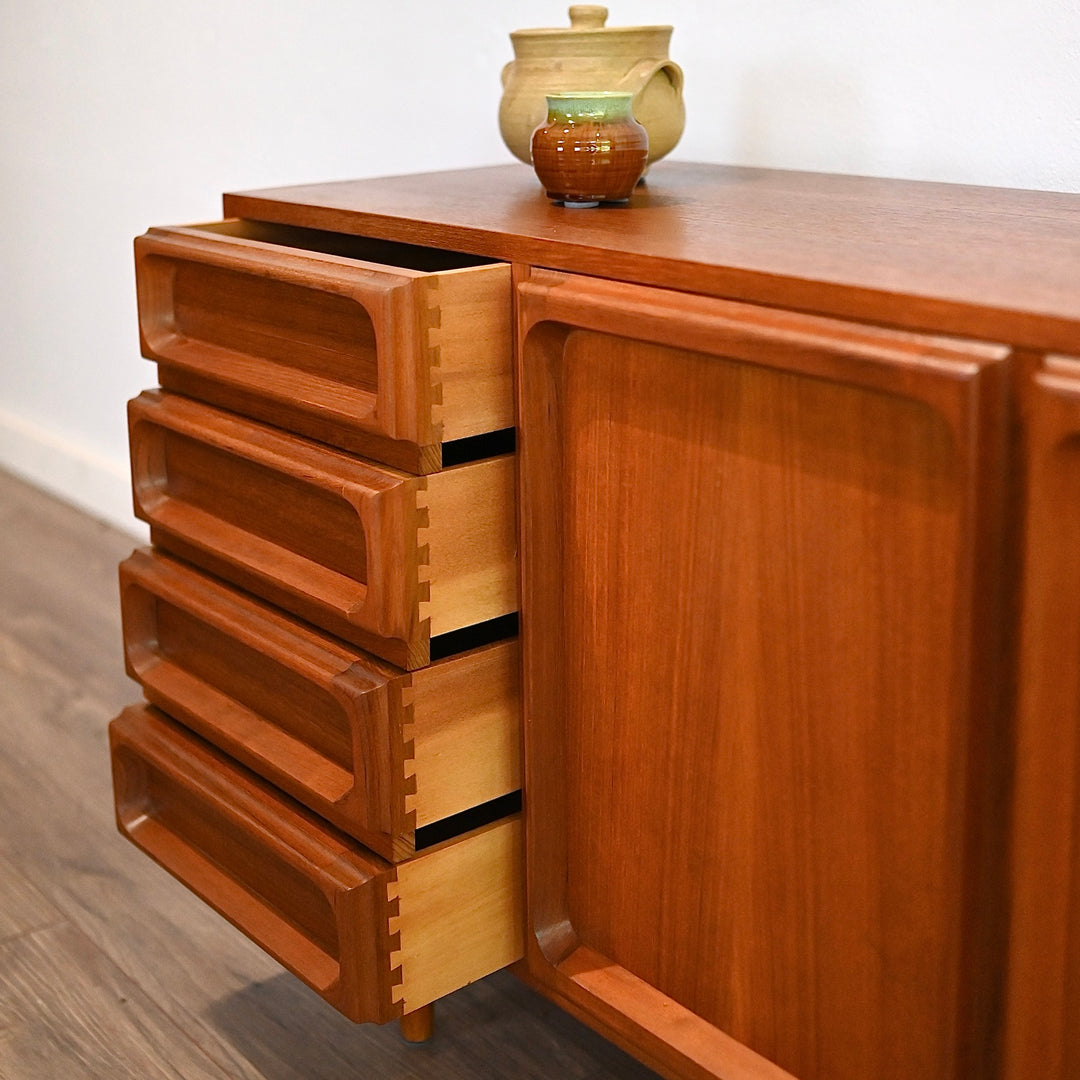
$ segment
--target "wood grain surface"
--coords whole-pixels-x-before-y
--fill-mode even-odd
[[[174,1080],[181,1077],[203,1080],[225,1080],[230,1074],[219,1067],[163,1013],[145,993],[73,925],[66,923],[0,942],[0,1075],[16,1080],[52,1080],[59,1076],[82,1078],[116,1077],[125,1080]]]
[[[155,544],[402,668],[412,670],[429,663],[431,637],[513,612],[517,606],[513,457],[505,455],[456,466],[427,477],[410,475],[174,394],[148,390],[128,404],[135,513],[149,523]]]
[[[417,795],[413,799],[418,827],[459,812],[475,802],[485,802],[521,787],[520,655],[517,641],[492,645],[435,663],[412,674],[412,760],[415,770]]]
[[[391,977],[384,878],[392,871],[389,863],[354,843],[155,709],[142,705],[127,707],[109,727],[118,825],[122,833],[351,1020],[384,1022],[394,1015],[390,998]]]
[[[346,1016],[357,1022],[383,1022],[428,1004],[520,959],[523,951],[521,911],[522,871],[520,818],[512,817],[455,837],[394,867],[152,707],[140,705],[127,707],[109,726],[119,830]]]
[[[525,291],[531,314],[519,322],[525,556],[523,610],[528,772],[531,966],[549,994],[674,1077],[764,1078],[782,1066],[804,1076],[1071,1080],[1079,1066],[1076,852],[1076,679],[1074,469],[1080,319],[1078,198],[1074,195],[662,162],[626,206],[580,213],[549,205],[529,168],[514,166],[227,194],[226,213],[510,260]],[[718,978],[700,958],[719,956]]]
[[[18,936],[62,921],[63,915],[50,904],[46,897],[5,858],[0,855],[0,940]]]
[[[523,956],[523,873],[522,822],[518,814],[423,852],[395,868],[395,880],[387,884],[387,893],[397,909],[390,922],[390,933],[396,936],[397,946],[390,959],[402,978],[393,995],[407,1013],[436,1001],[471,980],[514,963]]]
[[[1075,287],[1080,248],[1076,195],[664,161],[653,167],[626,207],[601,208],[585,213],[551,205],[531,169],[521,165],[308,185],[226,195],[225,214],[425,244],[516,262],[763,303],[1080,353],[1080,291]]]
[[[6,1080],[189,1078],[193,1080],[351,1080],[358,1075],[405,1080],[644,1080],[652,1074],[504,972],[441,1001],[436,1038],[423,1047],[406,1045],[394,1027],[350,1024],[116,833],[107,760],[105,724],[139,689],[123,675],[116,568],[135,542],[0,471],[0,854],[0,1077]]]
[[[1023,540],[1025,558],[1016,732],[1015,812],[1011,872],[1012,894],[1010,957],[1005,1036],[1005,1075],[1011,1080],[1032,1076],[1064,1078],[1080,1075],[1080,711],[1080,427],[1080,358],[1049,357],[1033,366],[1023,394],[1028,504]]]
[[[415,829],[520,789],[520,716],[516,642],[501,642],[445,659],[410,675],[159,552],[138,550],[120,566],[120,582],[126,663],[151,702],[387,859],[395,862],[414,854]]]
[[[479,260],[443,254],[434,257],[418,249],[282,227],[230,221],[205,225],[154,229],[135,241],[141,344],[145,356],[158,361],[161,385],[412,472],[431,473],[441,466],[442,442],[512,426],[509,267],[499,264],[469,265]]]
[[[901,333],[536,270],[521,286],[523,637],[531,971],[560,997],[592,1009],[603,1029],[631,1039],[678,1077],[771,1078],[777,1066],[802,1080],[896,1080],[989,1077],[995,1002],[983,966],[1003,962],[1004,825],[988,762],[1000,753],[1005,422],[1007,349]],[[706,1023],[668,1027],[665,997]]]

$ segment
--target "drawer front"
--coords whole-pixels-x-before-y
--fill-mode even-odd
[[[135,513],[150,524],[154,542],[402,668],[413,669],[429,662],[431,637],[516,611],[516,562],[512,457],[493,458],[449,469],[428,478],[408,476],[175,395],[147,392],[128,405]]]
[[[411,675],[361,652],[160,553],[137,551],[119,568],[127,672],[140,683],[150,701],[384,857],[397,862],[415,853],[415,830],[520,789],[518,650],[516,641],[501,642],[440,661]]]
[[[137,705],[126,710],[109,727],[119,830],[351,1020],[384,1022],[420,1007],[521,957],[522,952],[520,820],[510,817],[425,852],[396,868],[327,825],[272,787],[151,708]]]
[[[506,264],[478,264],[471,257],[244,221],[229,221],[210,225],[155,229],[135,241],[141,343],[145,356],[158,361],[161,385],[413,472],[426,473],[440,469],[442,443],[512,426],[510,303],[510,269]]]

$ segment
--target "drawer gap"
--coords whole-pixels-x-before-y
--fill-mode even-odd
[[[510,428],[449,441],[442,444],[442,467],[446,468],[487,458],[515,452],[516,446],[516,429]]]
[[[479,805],[419,828],[415,832],[415,851],[420,851],[487,825],[520,811],[522,807],[522,792],[518,790],[501,796]]]
[[[518,635],[518,612],[513,612],[492,619],[438,635],[432,638],[430,644],[430,661],[434,661]]]
[[[492,258],[320,230],[239,219],[232,219],[221,222],[191,226],[198,231],[230,236],[278,246],[310,251],[428,273],[494,264],[500,261]]]

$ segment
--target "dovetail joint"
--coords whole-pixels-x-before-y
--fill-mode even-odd
[[[427,541],[427,535],[430,528],[430,513],[426,479],[421,479],[416,491],[416,531],[417,597],[420,604],[420,617],[421,623],[427,616],[427,611],[424,607],[430,600],[432,576],[430,562],[430,545]]]
[[[386,881],[388,946],[389,974],[389,983],[392,1003],[396,1005],[402,1003],[404,998],[404,989],[403,954],[401,948],[401,927],[399,887],[396,878]]]
[[[405,829],[415,832],[418,801],[415,750],[415,741],[413,729],[415,722],[415,692],[410,678],[409,684],[401,689],[401,712],[402,716],[401,735],[402,744],[401,748],[402,806]]]
[[[429,376],[429,396],[433,442],[441,442],[443,433],[443,391],[441,371],[441,308],[439,294],[439,278],[433,275],[426,279],[427,288],[425,305],[421,317],[424,336],[424,345]]]

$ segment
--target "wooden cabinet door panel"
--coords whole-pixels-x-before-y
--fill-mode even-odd
[[[1003,948],[998,923],[1003,882],[987,868],[1003,830],[992,764],[1001,735],[998,698],[1007,386],[1004,349],[871,328],[640,287],[534,270],[519,286],[524,695],[527,791],[529,972],[548,992],[670,1076],[758,1080],[792,1074],[804,1080],[896,1080],[981,1077],[990,1051],[992,1006],[980,976]]]
[[[1008,1080],[1068,1080],[1080,1074],[1080,881],[1077,874],[1080,827],[1080,471],[1080,360],[1053,356],[1041,363],[1024,388],[1027,475],[1016,736],[1011,888],[1012,897],[1004,1077]]]

